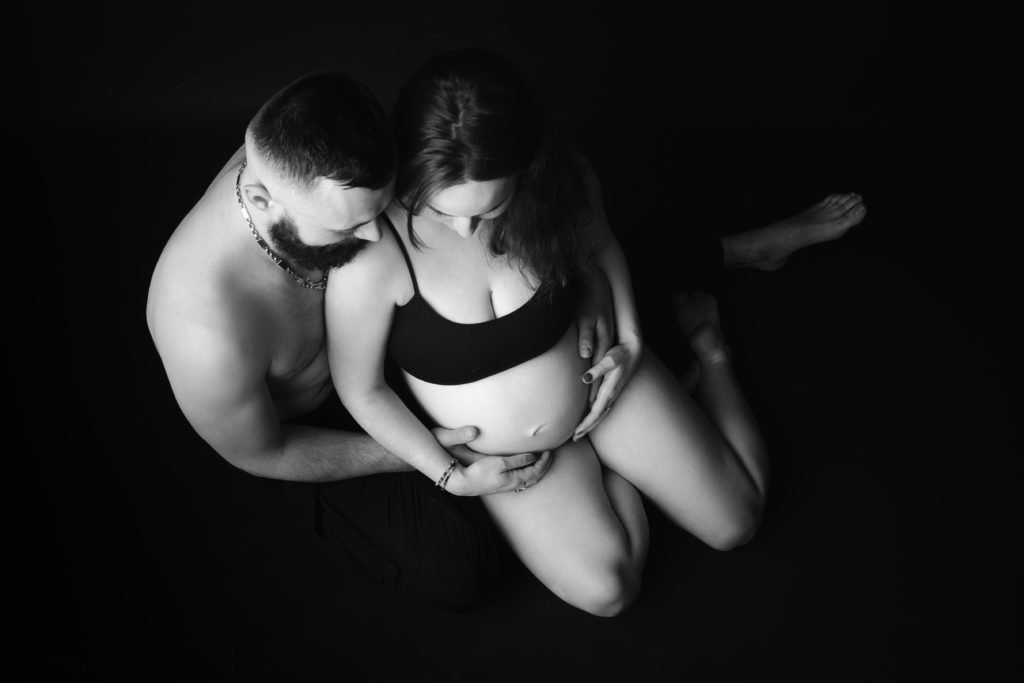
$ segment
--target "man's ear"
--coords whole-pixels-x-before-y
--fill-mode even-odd
[[[246,197],[247,201],[262,211],[266,211],[272,201],[271,195],[265,186],[260,183],[251,183],[243,186],[242,190]]]

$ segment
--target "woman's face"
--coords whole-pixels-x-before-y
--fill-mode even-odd
[[[449,187],[433,195],[428,201],[423,213],[432,220],[448,227],[463,237],[471,237],[481,222],[497,218],[507,209],[515,190],[515,177],[507,177],[499,179],[484,181],[467,181],[462,184]]]

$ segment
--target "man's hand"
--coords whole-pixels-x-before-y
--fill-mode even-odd
[[[465,427],[455,430],[436,428],[432,431],[438,441],[462,466],[455,469],[446,487],[447,491],[456,495],[475,496],[521,490],[534,485],[545,475],[551,464],[552,456],[550,450],[539,453],[524,453],[508,456],[493,456],[480,454],[464,446],[477,437],[479,431],[474,427]]]
[[[450,455],[454,456],[462,462],[465,453],[474,453],[464,445],[477,438],[479,431],[476,427],[470,426],[465,426],[457,429],[449,429],[438,427],[431,430],[435,438],[441,446],[448,451]]]
[[[595,268],[588,279],[577,309],[577,323],[579,338],[579,353],[582,358],[604,358],[614,343],[614,307],[609,284],[603,272]],[[589,402],[594,403],[601,384],[600,378],[590,384]]]

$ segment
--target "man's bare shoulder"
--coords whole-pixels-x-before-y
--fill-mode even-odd
[[[223,338],[227,344],[234,338],[245,338],[258,323],[259,311],[242,259],[239,255],[237,236],[230,233],[231,221],[241,219],[221,197],[228,188],[217,186],[225,183],[224,170],[173,232],[160,255],[151,279],[146,310],[147,324],[159,349],[167,343],[180,343],[184,336],[198,334]]]

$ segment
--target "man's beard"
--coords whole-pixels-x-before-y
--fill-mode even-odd
[[[292,221],[286,217],[268,226],[269,235],[276,249],[287,262],[309,271],[328,271],[334,268],[340,268],[352,260],[369,242],[353,236],[346,237],[343,241],[323,246],[313,246],[302,242]]]

